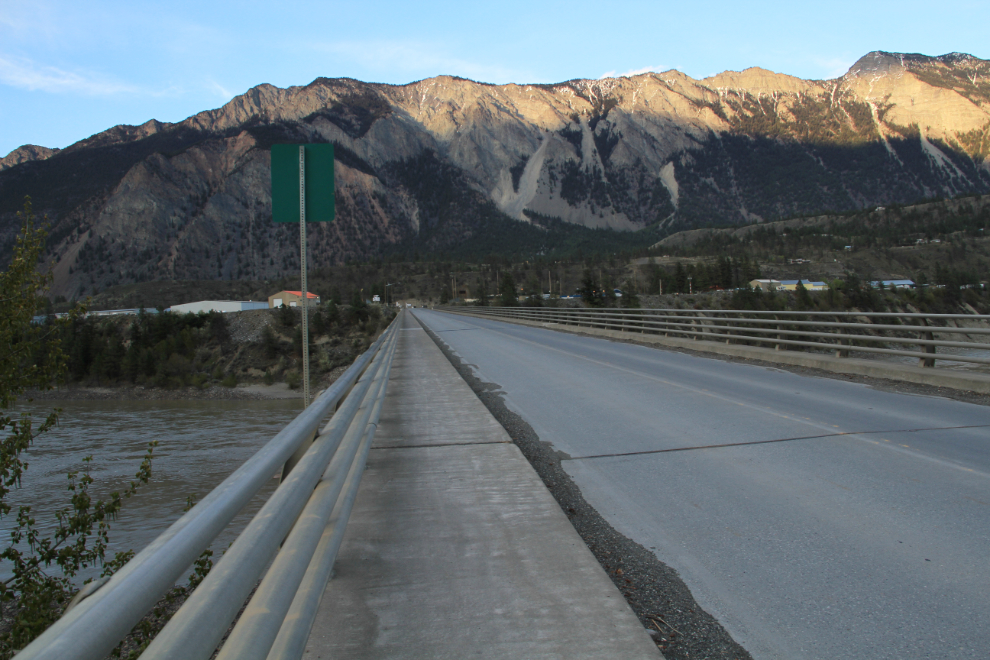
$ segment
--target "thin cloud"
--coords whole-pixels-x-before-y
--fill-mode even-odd
[[[43,91],[53,93],[74,93],[95,96],[104,96],[135,92],[139,89],[132,85],[110,79],[88,72],[69,71],[54,66],[42,65],[24,58],[16,58],[0,55],[0,83],[13,87],[35,91]]]
[[[658,73],[669,69],[670,68],[659,65],[654,66],[648,66],[637,69],[627,71],[623,73],[618,73],[614,70],[604,73],[599,79],[623,77],[631,77],[642,74],[654,72]]]
[[[3,40],[9,44],[13,41],[27,42],[40,40],[50,42],[58,32],[56,25],[59,21],[59,14],[50,4],[41,0],[23,1],[15,0],[3,3],[3,9],[0,13],[0,30],[3,34]]]
[[[226,102],[233,98],[234,94],[229,91],[224,87],[215,81],[209,80],[210,88],[219,96]]]

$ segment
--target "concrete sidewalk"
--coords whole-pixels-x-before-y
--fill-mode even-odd
[[[662,658],[656,646],[517,447],[408,311],[399,320],[401,333],[381,420],[346,535],[309,639],[305,658]]]

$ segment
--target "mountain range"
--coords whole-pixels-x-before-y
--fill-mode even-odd
[[[553,84],[490,85],[445,75],[400,86],[327,78],[285,89],[262,83],[224,105],[173,124],[152,120],[139,126],[117,126],[60,150],[26,145],[0,160],[0,263],[9,257],[25,194],[50,223],[49,256],[55,275],[54,293],[74,297],[116,284],[165,279],[273,279],[298,269],[298,240],[292,227],[271,223],[269,149],[273,143],[328,142],[335,144],[337,221],[310,227],[310,257],[315,267],[394,254],[534,254],[619,235],[645,246],[679,229],[767,221],[825,211],[843,211],[990,191],[990,61],[959,53],[938,56],[873,52],[858,60],[842,78],[805,80],[756,68],[696,80],[677,71]]]

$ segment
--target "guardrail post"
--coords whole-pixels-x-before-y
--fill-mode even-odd
[[[919,366],[924,367],[933,368],[935,365],[935,358],[919,358]],[[923,353],[936,354],[936,346],[929,344],[920,344]],[[931,341],[935,339],[931,331],[923,331],[919,333],[919,339]],[[921,324],[927,327],[929,324],[926,318],[921,318]]]
[[[774,343],[775,350],[784,350],[783,346],[779,343]],[[782,330],[781,324],[777,323],[775,327],[778,331]],[[776,334],[776,339],[780,340],[783,336],[780,334]],[[774,315],[773,319],[779,321],[779,317],[776,315]]]

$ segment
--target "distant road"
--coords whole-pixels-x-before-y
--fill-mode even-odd
[[[415,309],[415,315],[442,338],[482,379],[502,386],[507,406],[522,416],[541,438],[572,458],[562,463],[590,504],[620,532],[652,550],[681,575],[698,601],[756,658],[808,659],[871,658],[987,658],[990,653],[990,408],[938,398],[881,392],[868,386],[493,321]]]

